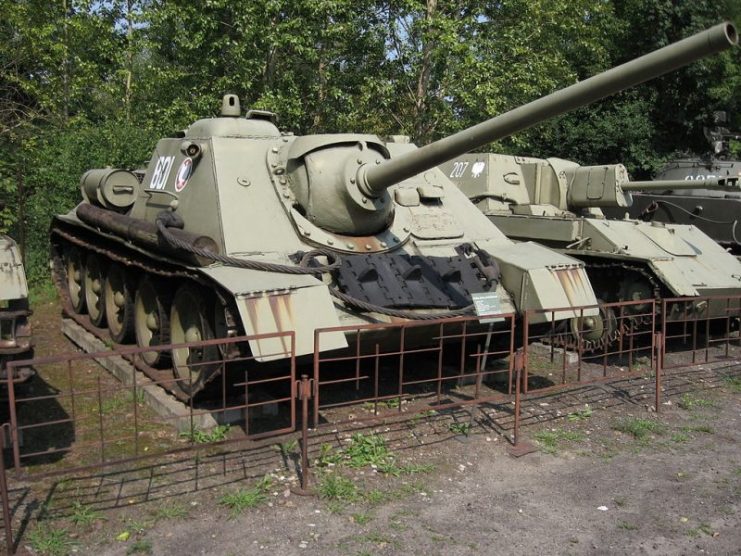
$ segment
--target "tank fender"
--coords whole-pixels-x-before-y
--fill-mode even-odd
[[[205,273],[233,295],[247,335],[256,335],[295,331],[295,356],[312,354],[314,350],[314,334],[317,329],[339,327],[340,323],[333,301],[325,284],[309,275],[291,275],[221,266],[201,269]],[[286,358],[290,348],[290,340],[287,336],[255,339],[248,342],[256,361],[263,362]],[[347,347],[347,342],[342,331],[321,334],[321,351],[343,348]]]
[[[508,246],[500,246],[489,251],[500,267],[503,285],[511,294],[519,311],[524,312],[529,310],[544,311],[531,314],[531,323],[540,323],[582,316],[593,316],[598,314],[597,300],[582,263],[570,257],[556,253],[538,244],[528,242],[528,249],[523,249],[521,244],[514,243]],[[590,307],[582,310],[567,308]]]

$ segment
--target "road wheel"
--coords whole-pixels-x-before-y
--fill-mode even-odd
[[[130,343],[133,338],[134,308],[134,302],[133,287],[127,271],[122,265],[114,263],[109,266],[106,275],[104,293],[105,309],[107,317],[108,328],[112,338],[117,343]]]
[[[85,293],[84,270],[83,259],[79,249],[73,247],[66,250],[64,258],[67,290],[72,309],[78,314],[84,314],[86,309],[85,302]]]
[[[207,291],[190,284],[186,284],[179,287],[173,299],[170,318],[171,340],[172,344],[190,343],[208,340],[215,338],[213,318],[215,311],[213,296]],[[192,396],[202,389],[208,380],[220,367],[220,352],[217,346],[193,347],[186,346],[172,349],[173,370],[179,386],[187,395]]]
[[[170,295],[165,293],[160,284],[150,277],[144,276],[140,281],[136,292],[134,314],[136,341],[139,347],[149,347],[162,345],[170,343]],[[154,367],[163,367],[171,361],[169,351],[143,351],[140,355],[147,365]]]
[[[105,312],[104,289],[105,273],[104,264],[101,258],[95,253],[89,253],[86,258],[84,274],[84,287],[85,301],[90,319],[91,323],[97,327],[101,327],[105,325]]]

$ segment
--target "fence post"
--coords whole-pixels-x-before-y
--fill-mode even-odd
[[[314,493],[309,488],[309,480],[310,474],[309,467],[308,444],[308,425],[309,403],[310,398],[312,398],[313,380],[310,380],[306,374],[302,374],[301,379],[297,385],[298,398],[301,400],[302,410],[301,439],[301,463],[300,488],[294,490],[295,493],[301,495],[310,495]]]
[[[654,334],[654,339],[656,352],[655,365],[655,410],[657,414],[660,411],[661,395],[661,374],[663,370],[664,337],[663,333],[659,332]]]
[[[14,541],[12,529],[9,495],[6,471],[4,457],[5,440],[11,436],[5,432],[9,432],[9,423],[3,423],[0,427],[0,446],[3,446],[0,450],[0,495],[2,498],[2,506],[5,535],[6,549],[6,553],[11,556],[15,554],[14,545]]]
[[[514,413],[515,413],[513,446],[517,447],[519,442],[520,413],[521,405],[521,385],[523,362],[523,355],[519,350],[515,355],[515,370],[516,374],[515,393],[515,404]]]

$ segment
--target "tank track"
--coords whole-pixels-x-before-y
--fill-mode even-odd
[[[202,285],[206,284],[197,274],[162,261],[156,261],[136,252],[124,252],[110,241],[107,249],[63,229],[64,224],[57,221],[53,223],[50,231],[52,238],[52,279],[62,301],[63,313],[99,339],[105,341],[111,341],[106,331],[93,325],[86,316],[77,314],[72,307],[66,284],[66,271],[59,248],[64,243],[94,252],[129,267],[134,267],[147,273],[166,278],[175,278],[191,280]],[[176,386],[173,381],[174,371],[172,367],[156,368],[146,365],[138,358],[127,355],[121,356],[128,361],[137,369],[150,379],[158,383],[178,400],[185,403],[189,402],[198,392],[189,395]],[[213,372],[204,383],[204,387],[220,375]]]
[[[646,314],[642,316],[629,316],[618,321],[617,327],[608,335],[604,335],[597,340],[588,340],[582,339],[581,341],[566,329],[568,321],[562,322],[552,334],[541,340],[545,343],[569,350],[581,350],[586,353],[603,351],[621,337],[630,331],[629,322],[633,323],[633,329],[644,329],[652,323],[652,318]],[[595,273],[626,276],[632,273],[642,276],[652,289],[654,299],[660,300],[663,288],[654,275],[641,265],[613,262],[599,262],[592,260],[583,260],[588,275],[594,286],[595,280],[591,280]],[[598,299],[610,301],[618,301],[617,297],[623,281],[618,284],[615,292],[601,291],[594,291]]]

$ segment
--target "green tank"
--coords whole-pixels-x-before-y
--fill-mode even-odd
[[[314,353],[314,332],[319,328],[471,314],[476,294],[496,294],[499,312],[523,312],[530,309],[562,309],[540,314],[539,323],[576,318],[576,307],[597,303],[581,262],[534,243],[514,243],[493,225],[438,168],[438,164],[543,120],[736,44],[735,28],[725,23],[637,60],[632,69],[617,68],[597,77],[599,86],[587,81],[421,148],[402,140],[384,140],[372,134],[333,134],[298,136],[278,130],[273,113],[251,109],[243,116],[236,96],[225,95],[220,117],[199,120],[177,137],[159,140],[147,169],[139,172],[114,169],[90,170],[81,179],[83,201],[69,213],[55,218],[51,229],[55,275],[72,311],[88,316],[94,326],[107,327],[114,342],[134,342],[143,347],[221,337],[295,331],[297,356]],[[201,361],[236,355],[209,349],[181,348],[169,354],[146,352],[144,359],[149,366],[171,366],[185,396],[193,396],[220,371],[221,365],[198,365]],[[278,338],[250,340],[251,353],[261,364],[287,356]],[[340,332],[322,335],[321,351],[344,349],[354,338]],[[420,345],[433,341],[426,332],[413,339]],[[583,313],[596,316],[596,308]]]
[[[670,224],[626,219],[612,220],[604,218],[602,208],[631,207],[631,192],[699,187],[697,182],[678,180],[631,182],[624,165],[581,166],[573,162],[555,158],[544,159],[494,154],[468,154],[442,166],[445,172],[508,237],[521,241],[535,241],[584,262],[596,296],[607,302],[669,297],[741,296],[741,263],[696,226]],[[701,301],[693,305],[694,313],[711,317],[724,316],[726,309],[725,302],[712,303]],[[737,178],[716,178],[702,181],[702,188],[739,192],[739,183]],[[642,305],[628,307],[637,313],[646,310]]]
[[[33,356],[33,342],[32,331],[29,319],[31,312],[29,307],[27,283],[22,260],[17,243],[8,236],[0,234],[0,380],[11,378],[16,382],[23,382],[34,376],[34,370],[30,367],[16,367],[12,377],[8,377],[6,365],[9,361],[31,359]]]

